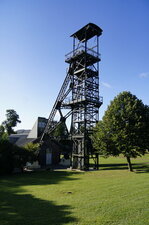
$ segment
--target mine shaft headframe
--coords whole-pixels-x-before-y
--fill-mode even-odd
[[[102,33],[102,29],[96,25],[92,23],[89,23],[83,27],[79,30],[71,35],[70,37],[73,37],[78,39],[79,41],[84,42],[88,40],[97,35],[98,36],[100,36]]]
[[[98,112],[101,105],[102,101],[99,95],[99,65],[100,57],[98,43],[98,38],[102,33],[102,29],[93,23],[89,23],[70,36],[73,38],[73,51],[67,54],[65,60],[69,65],[66,77],[63,83],[56,100],[54,105],[49,116],[48,122],[41,138],[41,141],[45,141],[50,138],[53,131],[59,124],[65,120],[71,115],[71,127],[70,131],[73,144],[73,148],[71,157],[72,159],[72,168],[85,169],[89,168],[89,158],[93,157],[92,151],[90,147],[90,141],[89,136],[91,133],[94,126],[98,120]],[[60,114],[60,121],[56,124],[54,120],[57,110]],[[63,115],[61,109],[66,109],[70,111],[67,114]],[[92,41],[95,36],[96,45],[92,47],[93,41]],[[96,161],[98,161],[98,157],[96,157]],[[87,40],[92,39],[91,42]]]
[[[72,97],[68,104],[72,107],[72,121],[71,125],[72,127],[71,132],[71,136],[73,141],[72,160],[72,167],[79,169],[89,169],[89,160],[94,152],[91,147],[90,142],[90,136],[95,125],[99,118],[99,108],[102,103],[101,99],[99,95],[99,64],[100,58],[99,49],[98,38],[102,33],[102,29],[93,23],[89,23],[76,32],[71,35],[73,39],[73,50],[69,53],[66,56],[65,62],[70,63],[70,71],[72,78]],[[95,160],[98,160],[97,156]]]

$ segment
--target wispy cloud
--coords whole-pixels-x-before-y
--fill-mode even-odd
[[[145,78],[149,77],[149,73],[147,72],[142,72],[144,73],[140,73],[139,76],[141,78]]]
[[[102,86],[106,87],[107,88],[112,88],[112,87],[109,83],[103,82],[101,82]]]

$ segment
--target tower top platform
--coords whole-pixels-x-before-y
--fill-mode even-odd
[[[71,37],[77,38],[79,41],[84,42],[95,36],[95,35],[100,36],[102,33],[102,29],[96,25],[92,23],[89,23],[83,27],[79,30],[70,36]]]

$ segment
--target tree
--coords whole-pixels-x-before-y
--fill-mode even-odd
[[[0,137],[3,135],[5,130],[3,125],[0,125]]]
[[[0,139],[0,174],[6,174],[4,173],[8,174],[12,172],[13,170],[13,156],[12,152],[13,150],[13,146],[8,140]]]
[[[8,135],[5,131],[5,129],[3,125],[0,125],[0,140],[8,140]]]
[[[135,158],[144,154],[149,150],[149,107],[143,104],[141,100],[140,100],[134,95],[129,92],[122,92],[116,97],[114,99],[108,107],[107,111],[106,111],[102,121],[99,122],[94,130],[94,133],[92,137],[94,147],[100,151],[103,154],[107,156],[117,156],[123,154],[127,159],[129,171],[133,171],[132,170],[131,158]]]
[[[39,144],[35,144],[29,143],[24,147],[20,147],[15,145],[4,139],[0,139],[0,174],[11,174],[15,168],[19,168],[23,173],[23,167],[25,166],[27,162],[31,162],[32,163],[33,161],[37,160],[38,153],[37,150],[39,146]]]
[[[7,118],[2,124],[9,135],[13,133],[14,133],[13,127],[14,127],[18,124],[16,123],[21,123],[20,119],[19,121],[19,116],[16,112],[15,110],[11,109],[7,110],[6,111],[6,118]]]
[[[8,141],[9,140],[4,139],[0,139],[0,174],[9,174],[13,172],[14,168],[21,168],[19,169],[23,170],[23,166],[25,165],[27,161],[26,160],[27,156],[26,158],[27,153],[26,153],[25,149],[24,149],[13,144]]]
[[[68,136],[68,133],[67,128],[65,122],[61,122],[63,123],[59,124],[53,132],[53,136],[59,138],[57,137],[61,138],[64,138]]]
[[[27,161],[31,163],[32,163],[38,159],[39,149],[39,145],[40,147],[39,143],[34,143],[31,142],[27,143],[24,147],[25,151],[26,150],[28,154],[28,160]]]

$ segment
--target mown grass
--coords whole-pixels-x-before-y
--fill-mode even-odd
[[[36,172],[34,173],[21,175],[21,174],[10,176],[0,178],[0,224],[5,225],[62,225],[60,224],[86,225],[149,225],[149,165],[149,155],[144,156],[144,157],[133,160],[134,172],[128,172],[126,161],[123,157],[115,158],[112,157],[107,159],[101,158],[100,161],[101,166],[99,171],[81,172],[70,171],[64,170]]]

